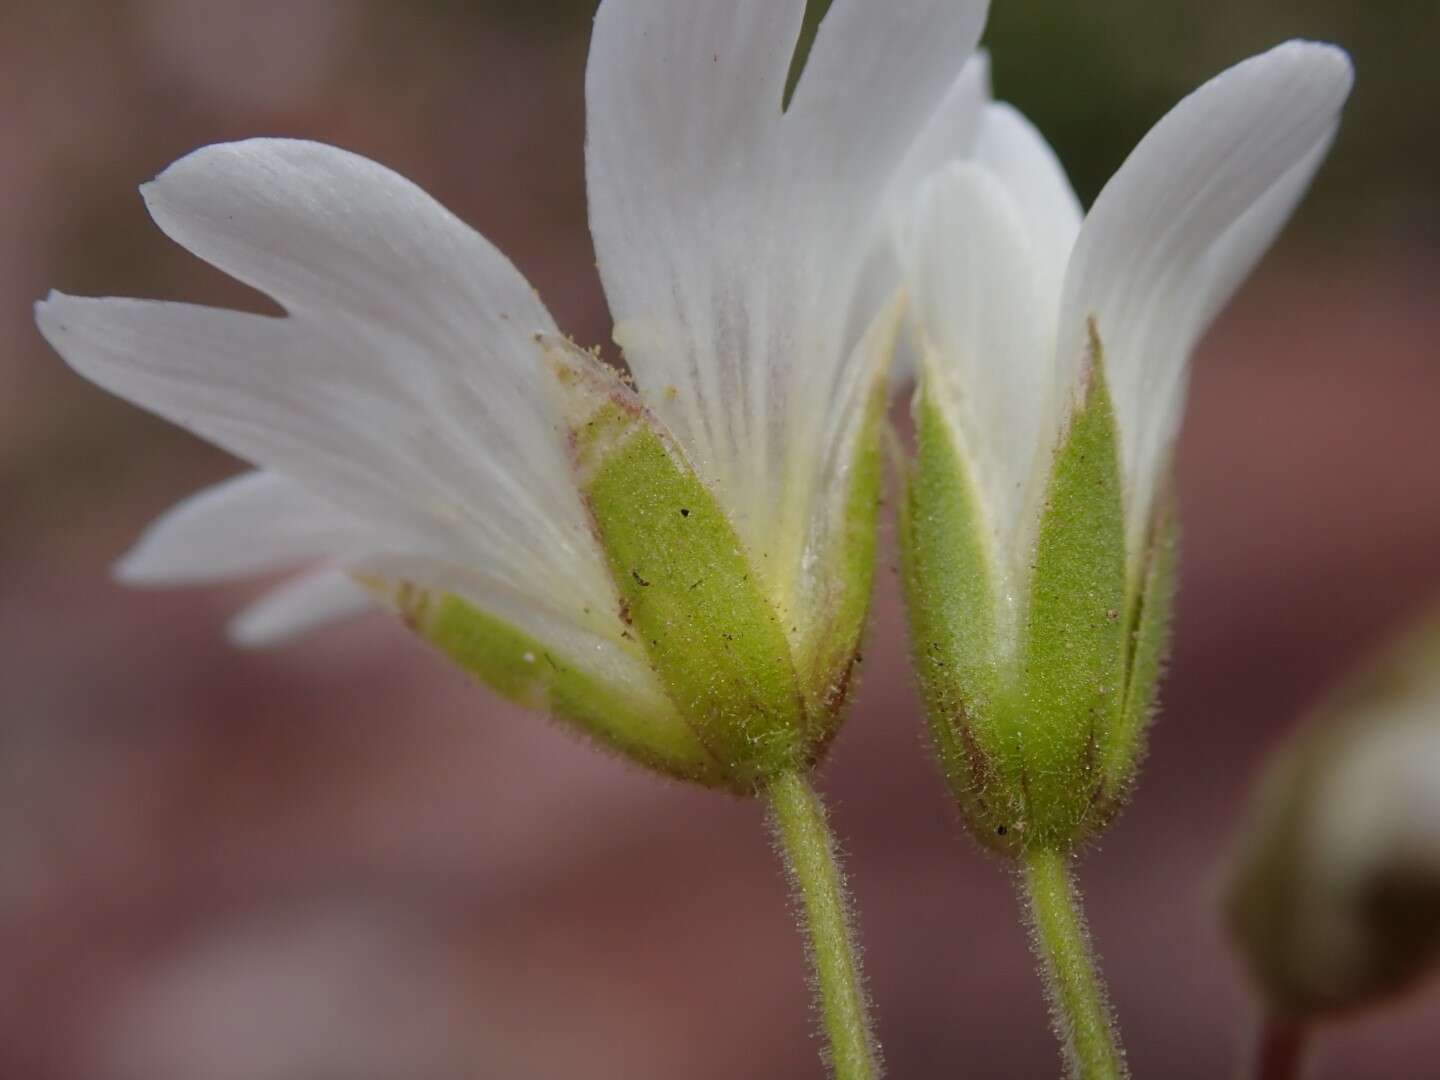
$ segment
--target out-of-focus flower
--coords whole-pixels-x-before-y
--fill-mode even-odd
[[[1375,662],[1356,673],[1273,762],[1258,788],[1240,838],[1241,849],[1227,893],[1229,927],[1270,1010],[1292,1021],[1369,1004],[1403,988],[1434,968],[1440,957],[1440,615],[1432,615]]]
[[[596,17],[586,83],[590,219],[599,267],[635,388],[562,335],[534,291],[502,254],[413,185],[373,162],[318,144],[268,139],[208,147],[177,162],[142,190],[153,218],[176,242],[284,306],[284,319],[160,302],[52,296],[37,307],[41,332],[78,372],[262,467],[185,501],[154,525],[118,570],[131,583],[204,582],[318,563],[241,615],[233,630],[241,642],[267,643],[383,602],[503,695],[554,712],[646,765],[707,784],[747,790],[777,770],[810,763],[834,733],[869,599],[884,375],[899,309],[853,310],[864,258],[881,226],[879,208],[895,166],[971,53],[986,14],[983,0],[839,0],[824,20],[788,106],[782,106],[805,0],[605,0]]]
[[[941,761],[956,796],[978,835],[999,848],[1067,850],[1104,823],[1122,801],[1141,751],[1169,624],[1174,525],[1167,493],[1171,454],[1182,412],[1189,355],[1201,334],[1275,238],[1329,147],[1353,78],[1348,57],[1332,46],[1294,41],[1235,66],[1187,97],[1147,134],[1084,217],[1055,155],[1031,125],[1011,106],[987,102],[979,66],[917,147],[909,170],[949,151],[954,157],[897,206],[897,245],[913,307],[919,384],[915,406],[919,446],[910,473],[902,534],[913,648]]]

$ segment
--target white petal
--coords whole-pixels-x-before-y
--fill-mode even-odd
[[[1122,443],[1133,551],[1143,538],[1154,488],[1178,427],[1187,359],[1221,293],[1228,294],[1270,241],[1318,162],[1352,84],[1352,67],[1343,51],[1330,46],[1292,41],[1229,69],[1186,98],[1146,136],[1101,194],[1083,226],[1067,276],[1058,359],[1063,370],[1076,371],[1085,352],[1085,319],[1095,316],[1104,350]],[[1215,266],[1210,255],[1223,239],[1228,253]],[[1247,236],[1229,231],[1239,223],[1254,231]],[[1249,217],[1256,204],[1268,205]]]
[[[287,479],[266,471],[252,471],[199,491],[171,508],[151,525],[128,554],[115,567],[116,578],[128,584],[182,584],[228,579],[283,569],[334,554],[355,538],[358,525]]]
[[[979,124],[973,153],[975,160],[993,172],[1007,188],[1019,208],[1036,257],[1036,266],[1045,275],[1045,293],[1055,299],[1045,310],[1057,310],[1066,268],[1081,226],[1082,209],[1056,154],[1036,128],[1016,108],[1004,102],[986,106]]]
[[[903,0],[880,4],[869,0],[836,0],[821,24],[786,118],[800,161],[802,187],[831,186],[838,191],[841,212],[868,204],[873,194],[887,186],[904,157],[941,106],[958,107],[952,93],[971,59],[988,11],[988,0]],[[988,63],[982,62],[970,74],[969,90],[988,92]]]
[[[522,348],[531,332],[554,330],[554,322],[524,278],[496,248],[414,184],[384,166],[336,147],[300,140],[262,138],[204,147],[180,159],[140,190],[155,221],[173,240],[232,276],[273,297],[290,312],[337,313],[422,340],[466,349],[469,357],[483,357],[488,366],[525,372],[527,364]],[[467,336],[483,329],[484,339]]]
[[[276,588],[234,618],[229,627],[230,638],[237,644],[248,647],[265,647],[287,642],[323,625],[355,617],[375,609],[375,600],[345,572],[337,568],[327,568],[302,575]]]
[[[1331,148],[1339,125],[1332,125],[1325,135],[1235,221],[1214,244],[1205,259],[1204,287],[1197,291],[1197,312],[1194,325],[1197,339],[1220,312],[1270,248],[1308,189],[1315,173]]]
[[[991,67],[988,53],[980,49],[966,64],[905,155],[889,184],[891,209],[899,211],[912,204],[923,184],[945,165],[974,156],[984,116],[991,101]]]
[[[745,0],[724,4],[677,0],[605,0],[598,12],[587,77],[590,219],[619,342],[642,389],[729,511],[742,539],[781,582],[797,576],[807,532],[828,512],[817,493],[834,447],[828,415],[850,386],[848,333],[869,319],[850,320],[850,307],[887,178],[970,54],[983,15],[984,3],[918,0],[882,5],[840,0],[824,20],[788,112],[781,112],[783,89],[804,7],[802,0]]]
[[[889,182],[881,224],[866,260],[852,316],[852,337],[874,311],[882,309],[902,278],[896,259],[896,247],[908,247],[913,240],[902,233],[915,223],[914,206],[922,185],[946,164],[973,156],[984,110],[991,98],[989,55],[981,49],[967,63],[942,101],[913,143]],[[908,338],[901,338],[890,372],[891,387],[897,390],[914,379],[918,358]]]
[[[1047,291],[1047,269],[1018,203],[1001,179],[974,161],[947,166],[921,191],[912,232],[915,242],[902,256],[920,338],[923,374],[931,380],[974,468],[998,552],[1019,554],[1037,463],[1048,460],[1055,436],[1059,391],[1052,363],[1051,331],[1057,298]]]
[[[1226,230],[1203,257],[1193,273],[1192,294],[1172,311],[1175,338],[1185,343],[1186,356],[1267,251],[1309,187],[1315,173],[1331,147],[1335,127]],[[1181,421],[1188,382],[1188,366],[1182,361],[1171,368],[1169,381],[1152,388],[1149,406],[1138,427],[1134,472],[1137,477],[1156,476],[1163,471]]]
[[[373,163],[333,148],[281,140],[258,140],[199,151],[168,169],[145,193],[156,218],[171,235],[242,280],[268,291],[292,312],[280,319],[168,303],[52,297],[36,309],[41,331],[72,366],[98,383],[287,478],[381,534],[386,546],[473,570],[587,625],[606,618],[620,632],[614,594],[573,484],[562,438],[556,430],[535,335],[554,326],[525,281],[494,248],[408,182]]]
[[[692,208],[725,201],[734,188],[752,179],[755,164],[773,152],[784,87],[806,0],[737,0],[724,4],[683,0],[604,0],[596,16],[587,69],[587,166],[592,184],[602,188],[591,197],[610,212],[595,230],[607,240],[625,241],[630,228],[643,235],[674,223],[666,219]],[[644,198],[655,199],[653,212],[644,211]],[[631,187],[639,187],[631,201],[621,201]]]

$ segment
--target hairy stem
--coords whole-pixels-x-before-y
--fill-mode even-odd
[[[1069,1074],[1075,1080],[1123,1080],[1128,1074],[1097,965],[1066,856],[1053,851],[1039,850],[1023,854],[1021,877],[1033,931],[1033,943],[1042,964],[1055,1031],[1062,1044]]]
[[[829,1047],[829,1059],[835,1080],[876,1080],[882,1073],[879,1048],[874,1039],[863,983],[835,841],[829,829],[823,805],[803,774],[787,771],[774,780],[768,788],[772,826],[809,933],[809,953],[820,1012]]]

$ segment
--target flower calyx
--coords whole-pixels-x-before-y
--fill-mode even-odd
[[[455,597],[410,590],[403,611],[418,632],[503,696],[556,715],[638,763],[673,776],[743,794],[755,793],[782,772],[808,768],[822,755],[838,727],[852,679],[872,576],[883,377],[853,450],[851,493],[833,555],[832,602],[802,625],[794,613],[782,620],[781,608],[715,495],[691,465],[680,446],[617,370],[558,335],[540,334],[535,341],[550,372],[561,436],[568,448],[575,484],[614,587],[614,648],[628,655],[645,677],[622,684],[585,674],[561,649],[531,637]]]
[[[1067,852],[1104,827],[1122,805],[1139,758],[1166,645],[1174,564],[1174,517],[1165,501],[1150,525],[1148,545],[1137,561],[1127,555],[1124,493],[1115,425],[1098,334],[1092,333],[1088,363],[1044,479],[1023,561],[997,549],[977,488],[977,470],[930,379],[923,376],[916,400],[917,448],[908,479],[900,529],[913,652],[939,761],[967,824],[983,844],[1010,854],[1039,849]]]

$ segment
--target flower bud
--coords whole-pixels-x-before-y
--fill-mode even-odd
[[[1244,828],[1226,902],[1229,928],[1270,1011],[1297,1020],[1367,1005],[1408,986],[1440,961],[1440,616],[1432,616],[1374,662],[1355,674],[1273,761],[1257,791]]]
[[[969,827],[985,844],[1012,853],[1038,848],[1066,852],[1105,825],[1121,803],[1138,760],[1167,634],[1173,566],[1173,531],[1168,510],[1156,518],[1141,564],[1132,568],[1126,552],[1126,528],[1116,434],[1098,341],[1093,341],[1089,369],[1049,466],[1024,559],[998,549],[976,492],[976,465],[966,454],[963,435],[924,376],[917,399],[917,453],[911,470],[901,528],[912,647],[942,768]]]

